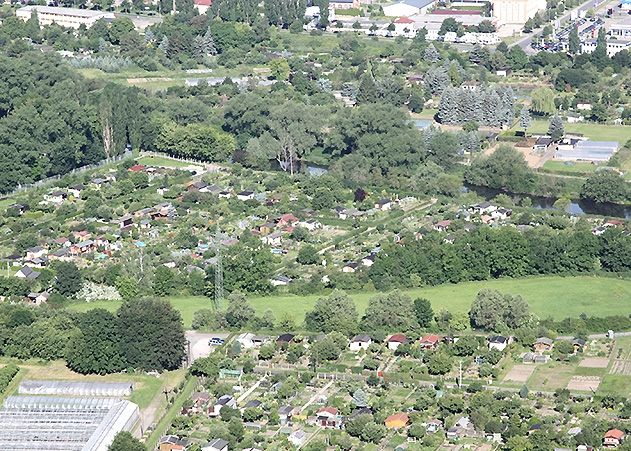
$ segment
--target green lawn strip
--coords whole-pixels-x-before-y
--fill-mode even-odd
[[[600,368],[582,367],[580,366],[575,369],[574,375],[579,376],[595,376],[602,377],[607,373],[607,369],[605,368]]]
[[[598,395],[607,394],[612,394],[627,397],[631,396],[631,376],[616,374],[606,374],[599,385],[597,392]]]
[[[631,313],[631,280],[591,276],[564,277],[556,276],[516,279],[501,279],[440,285],[435,287],[402,290],[413,298],[424,297],[430,300],[435,311],[445,308],[454,313],[466,313],[478,292],[483,289],[494,289],[502,292],[521,295],[529,304],[532,312],[542,318],[550,316],[556,319],[562,319],[566,317],[577,317],[581,314],[604,316],[626,314]],[[259,315],[269,309],[279,318],[285,314],[292,316],[298,324],[303,321],[305,313],[313,309],[315,303],[322,295],[297,296],[285,294],[262,297],[253,296],[248,299]],[[196,296],[173,296],[169,300],[175,308],[181,312],[185,327],[189,328],[195,311],[205,308],[213,308],[210,298]],[[89,303],[74,303],[68,307],[74,310],[84,312],[94,308],[103,308],[114,312],[121,304],[117,301],[96,301]],[[366,309],[369,299],[378,292],[356,292],[349,295],[354,299],[360,314]]]
[[[150,155],[144,156],[137,159],[137,163],[147,166],[152,166],[169,167],[178,168],[187,167],[192,165],[192,163],[186,162],[164,157],[160,157]]]
[[[159,392],[163,384],[162,380],[156,377],[148,376],[140,380],[135,381],[136,385],[132,393],[130,400],[138,405],[142,409],[146,408],[156,396],[160,394]]]
[[[599,167],[590,163],[584,163],[565,162],[556,160],[549,160],[544,164],[542,169],[553,173],[557,173],[571,175],[588,175],[596,170]]]
[[[156,448],[159,440],[167,431],[173,420],[180,412],[185,402],[192,394],[197,384],[197,378],[192,376],[188,380],[175,400],[168,409],[165,415],[161,419],[148,439],[146,443],[146,447],[151,450]]]
[[[578,123],[572,124],[568,123],[564,123],[564,128],[566,133],[579,133],[595,141],[618,141],[622,147],[631,137],[631,126],[597,124],[591,123]],[[547,133],[550,121],[538,119],[533,121],[531,125],[528,129],[528,134],[542,134]],[[512,130],[521,130],[518,124]]]

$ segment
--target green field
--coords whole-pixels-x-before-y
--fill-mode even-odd
[[[565,132],[580,133],[593,140],[600,141],[618,141],[622,147],[627,141],[631,140],[631,126],[613,125],[608,125],[589,123],[575,123],[577,124],[564,123]],[[547,133],[549,125],[549,121],[545,120],[534,120],[528,130],[528,134],[536,134]],[[518,123],[512,130],[522,130]]]
[[[435,312],[444,308],[454,312],[467,312],[473,299],[480,290],[486,288],[494,289],[513,294],[518,294],[525,298],[534,313],[542,317],[550,316],[556,319],[578,316],[582,313],[601,316],[614,315],[626,315],[631,313],[631,281],[627,280],[592,276],[580,276],[576,277],[543,277],[520,279],[505,279],[463,283],[455,285],[443,285],[435,287],[404,290],[412,297],[425,297],[431,300]],[[278,318],[284,315],[291,315],[297,323],[302,322],[305,313],[312,309],[319,296],[308,296],[279,295],[266,297],[251,297],[250,302],[259,314],[270,308]],[[179,297],[170,298],[172,305],[181,312],[186,328],[190,327],[194,312],[203,308],[211,308],[213,303],[206,297]],[[93,308],[103,308],[113,311],[117,309],[121,302],[99,302],[71,304],[70,308],[77,311],[86,311]],[[364,311],[370,298],[374,296],[375,292],[351,293],[360,313]]]
[[[164,157],[159,157],[150,155],[148,156],[144,156],[137,159],[137,163],[147,166],[155,166],[166,167],[179,168],[191,166],[191,163],[185,162]]]
[[[576,174],[588,174],[594,172],[599,166],[590,163],[580,162],[567,162],[551,160],[547,160],[543,166],[543,169],[559,173]]]

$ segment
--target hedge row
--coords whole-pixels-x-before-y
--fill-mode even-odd
[[[4,392],[7,388],[13,379],[19,371],[19,367],[14,364],[10,364],[0,369],[0,394]]]

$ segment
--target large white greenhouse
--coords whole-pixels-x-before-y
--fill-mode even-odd
[[[132,389],[132,384],[128,382],[83,382],[61,381],[35,380],[21,382],[19,386],[19,393],[26,395],[83,396],[102,397],[126,397],[131,395]]]
[[[34,396],[9,396],[0,410],[0,449],[18,451],[106,451],[118,432],[135,430],[140,420],[138,405],[128,401],[115,398],[105,398]]]

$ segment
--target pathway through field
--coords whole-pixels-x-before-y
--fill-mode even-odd
[[[312,404],[324,393],[332,386],[335,381],[336,380],[331,380],[326,384],[315,394],[301,407],[300,411],[303,412]]]

